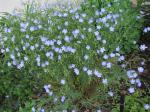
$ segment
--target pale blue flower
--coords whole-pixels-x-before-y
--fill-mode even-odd
[[[98,77],[98,78],[102,77],[102,73],[101,73],[96,70],[94,71],[94,75]]]
[[[62,33],[67,34],[68,30],[67,29],[63,29],[62,32]]]
[[[115,28],[114,30],[114,27],[110,27],[109,30],[112,32],[114,32]]]
[[[113,95],[114,95],[112,91],[109,91],[108,94],[109,96],[113,97]]]
[[[147,110],[150,109],[150,105],[148,104],[144,104],[144,108]]]
[[[89,70],[86,71],[89,76],[91,76],[93,74],[92,70],[87,69]]]
[[[74,71],[76,75],[79,75],[79,71],[76,67],[74,70]]]
[[[140,49],[141,51],[145,51],[148,47],[144,44],[142,44],[141,46],[140,44]]]
[[[84,66],[83,69],[84,73],[85,72],[89,69],[88,68]]]
[[[130,94],[131,92],[131,94],[135,92],[135,89],[132,87],[131,86],[128,90]]]
[[[140,73],[144,72],[144,68],[142,67],[138,67],[138,72]]]
[[[66,83],[64,79],[61,79],[60,83],[63,85]]]
[[[109,84],[108,83],[108,80],[106,79],[102,79],[102,83],[105,85]]]
[[[65,96],[62,96],[61,99],[62,104],[65,100],[66,99]]]

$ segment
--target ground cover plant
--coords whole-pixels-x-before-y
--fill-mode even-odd
[[[24,112],[40,112],[55,111],[64,112],[68,111],[77,112],[75,111],[84,112],[117,112],[121,111],[130,112],[148,112],[150,107],[149,90],[149,84],[142,80],[140,74],[144,73],[145,60],[144,58],[140,58],[133,52],[144,52],[146,49],[149,53],[149,46],[141,43],[137,44],[139,40],[142,27],[143,19],[140,13],[140,5],[142,1],[138,0],[138,6],[133,9],[130,0],[87,0],[78,7],[67,7],[63,5],[58,7],[50,7],[47,5],[43,7],[39,6],[34,2],[25,5],[25,9],[20,13],[6,14],[0,18],[0,43],[1,53],[0,62],[1,66],[0,71],[0,111],[9,112],[15,111]],[[143,32],[149,32],[149,26]]]

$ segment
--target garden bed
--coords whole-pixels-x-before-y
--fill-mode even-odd
[[[7,14],[1,17],[0,22],[0,46],[1,50],[0,65],[0,111],[5,112],[45,112],[49,111],[58,112],[115,112],[148,112],[150,108],[150,81],[150,55],[149,20],[149,16],[143,16],[140,14],[142,1],[139,0],[134,8],[130,1],[126,0],[123,1],[119,0],[108,1],[100,0],[88,0],[77,8],[62,6],[50,8],[47,4],[45,8],[39,6],[33,2],[32,4],[26,4],[24,10],[20,13]]]

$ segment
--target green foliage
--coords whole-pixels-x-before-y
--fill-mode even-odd
[[[0,70],[0,97],[4,97],[8,96],[8,101],[6,97],[2,103],[2,111],[15,111],[26,112],[30,111],[33,106],[39,111],[43,107],[48,110],[51,109],[55,111],[59,110],[76,109],[78,110],[102,108],[111,110],[113,107],[111,104],[115,105],[118,100],[120,84],[120,81],[124,81],[124,85],[129,85],[127,76],[126,75],[126,70],[120,67],[121,62],[118,60],[122,54],[130,52],[138,47],[133,42],[138,40],[142,21],[140,17],[138,17],[139,9],[132,9],[129,1],[128,0],[113,2],[109,0],[90,0],[85,3],[82,3],[80,8],[76,10],[66,9],[62,10],[53,8],[46,8],[43,10],[38,10],[39,6],[33,3],[26,6],[25,10],[20,14],[7,14],[0,19],[0,37],[1,41],[0,45],[2,54],[0,60],[1,67]],[[50,91],[54,94],[47,96],[45,90],[41,90],[45,84],[50,84],[51,86]],[[115,97],[111,98],[108,94],[109,91],[113,91]],[[103,61],[110,65],[106,66],[102,65]],[[63,95],[65,98],[65,102],[61,101]],[[65,80],[65,84],[61,84],[61,80]],[[97,15],[95,14],[97,11],[102,13]],[[32,98],[36,95],[37,100]],[[108,59],[103,58],[107,55]],[[87,71],[82,69],[86,67]],[[130,101],[130,97],[126,102]],[[111,54],[115,56],[110,57]],[[84,58],[88,55],[87,59]],[[104,51],[100,51],[104,49]]]
[[[142,96],[141,98],[141,94],[142,95],[140,90],[139,90],[132,95],[127,95],[125,98],[125,105],[124,103],[125,107],[124,111],[127,112],[149,112],[149,110],[146,111],[143,107],[146,102],[149,103],[149,101],[147,100],[149,100],[148,96]],[[119,110],[119,105],[117,105],[115,109],[114,107],[112,110],[112,112],[119,112],[120,108]]]

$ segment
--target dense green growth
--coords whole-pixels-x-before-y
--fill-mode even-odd
[[[104,109],[113,110],[117,110],[119,103],[120,89],[124,89],[127,93],[130,86],[136,88],[136,84],[131,86],[129,79],[127,75],[127,70],[132,68],[124,68],[125,63],[124,54],[126,53],[130,53],[134,50],[138,50],[137,42],[139,38],[140,31],[142,24],[142,20],[139,14],[140,6],[133,9],[129,0],[87,0],[86,4],[82,2],[80,7],[76,9],[68,8],[49,8],[47,7],[42,10],[39,10],[37,4],[27,4],[24,11],[20,13],[7,14],[0,19],[0,46],[1,50],[0,65],[0,98],[1,102],[0,111],[13,112],[11,111],[29,112],[35,108],[40,111],[41,108],[48,110],[68,110],[70,111],[74,109],[81,111],[88,109],[95,111],[99,109],[106,110]],[[127,102],[134,102],[134,97],[132,98],[129,94]],[[143,108],[140,112],[144,112],[143,104],[137,104],[137,109],[139,105]],[[148,104],[147,97],[144,100]],[[129,109],[132,105],[127,104]]]

